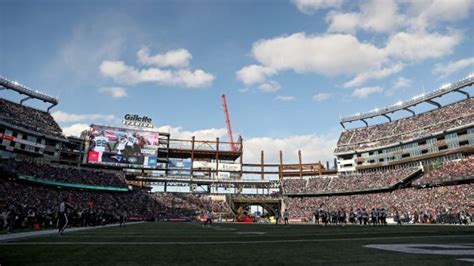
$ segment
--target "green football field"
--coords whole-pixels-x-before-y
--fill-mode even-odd
[[[119,227],[96,228],[77,232],[70,232],[61,237],[54,235],[28,238],[9,242],[0,242],[0,265],[28,264],[79,265],[89,264],[98,265],[111,264],[128,265],[151,264],[174,265],[178,264],[205,265],[211,264],[226,265],[322,265],[346,265],[351,264],[368,265],[474,265],[474,226],[459,226],[415,225],[378,227],[295,225],[287,227],[280,225],[246,224],[215,224],[207,229],[196,223],[142,223]],[[389,250],[395,248],[399,251]]]

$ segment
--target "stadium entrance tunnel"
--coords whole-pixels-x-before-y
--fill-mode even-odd
[[[235,214],[240,218],[245,217],[250,217],[251,213],[250,206],[258,206],[262,207],[264,211],[263,214],[270,216],[275,216],[277,210],[280,211],[281,207],[281,201],[276,199],[263,199],[253,198],[255,199],[249,198],[233,198],[231,203],[231,207]]]

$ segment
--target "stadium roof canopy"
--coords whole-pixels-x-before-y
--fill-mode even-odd
[[[26,95],[27,97],[22,99],[20,102],[22,105],[24,101],[31,99],[38,99],[46,103],[51,103],[51,106],[47,109],[48,111],[59,103],[57,98],[53,97],[37,91],[38,90],[34,91],[30,88],[19,83],[15,81],[11,81],[1,76],[0,77],[0,90],[7,89],[9,89],[17,92],[20,94]]]
[[[415,106],[421,103],[425,102],[433,105],[438,108],[442,107],[440,103],[433,101],[434,98],[440,97],[446,94],[453,92],[457,92],[463,94],[468,98],[470,98],[470,94],[462,90],[462,88],[474,85],[474,73],[467,77],[450,84],[445,84],[441,86],[441,87],[434,91],[416,96],[409,100],[405,102],[398,102],[391,106],[382,109],[377,108],[368,112],[364,113],[359,113],[345,117],[340,118],[340,123],[343,128],[345,128],[345,123],[350,123],[356,121],[363,121],[368,128],[368,125],[366,119],[375,118],[373,117],[383,116],[387,118],[391,123],[392,119],[388,114],[403,110],[410,112],[414,116],[416,115],[414,111],[409,108]]]

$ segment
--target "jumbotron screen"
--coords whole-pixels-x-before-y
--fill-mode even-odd
[[[159,138],[159,133],[155,132],[143,131],[124,128],[115,128],[106,126],[92,125],[90,132],[90,142],[87,154],[87,163],[115,165],[120,165],[133,167],[156,168],[157,164],[157,154]]]

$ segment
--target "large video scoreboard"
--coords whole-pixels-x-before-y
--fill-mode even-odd
[[[153,168],[157,167],[158,148],[159,138],[159,132],[136,129],[112,127],[99,125],[92,125],[90,131],[89,139],[90,139],[87,151],[87,162],[94,164],[114,165],[128,167]]]

